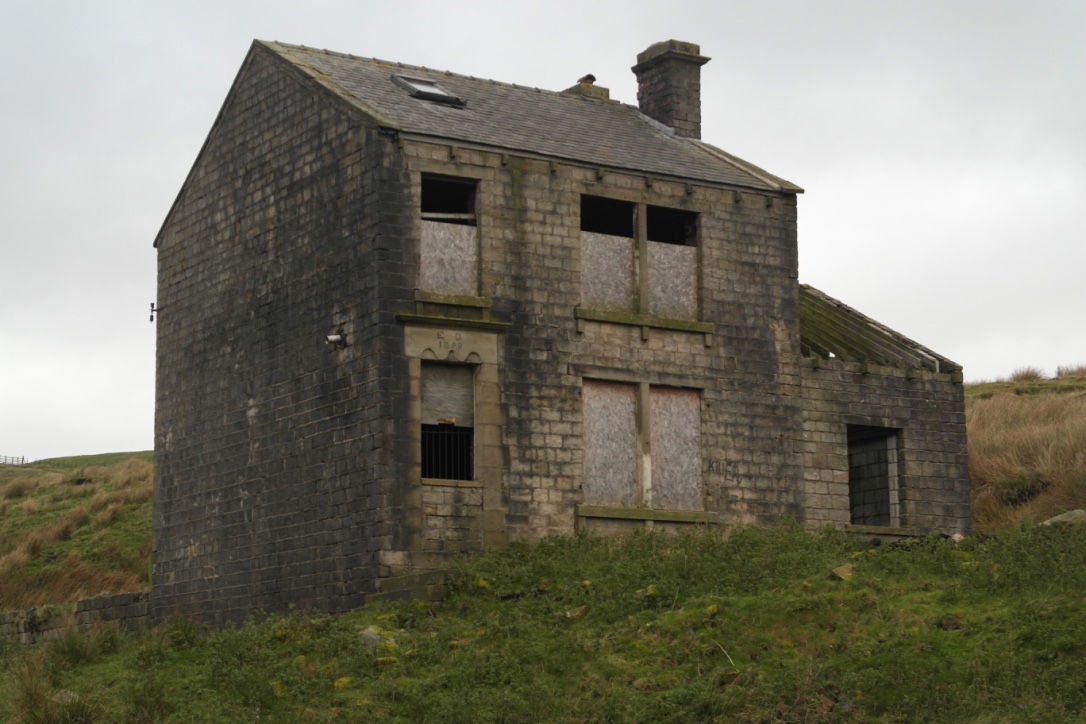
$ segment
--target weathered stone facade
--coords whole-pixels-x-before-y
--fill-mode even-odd
[[[335,611],[431,583],[422,574],[456,554],[555,533],[618,532],[636,527],[760,523],[785,519],[849,525],[849,426],[898,430],[893,527],[964,529],[968,519],[960,372],[922,372],[811,356],[801,343],[800,286],[797,281],[796,188],[710,148],[704,156],[723,170],[690,178],[471,140],[452,126],[446,139],[387,120],[383,94],[370,99],[293,46],[255,43],[156,242],[159,258],[158,371],[152,615],[157,619],[179,611],[220,622],[289,604]],[[661,134],[604,95],[576,102]],[[646,141],[702,154],[689,140],[651,136]],[[464,384],[439,373],[443,364],[469,370]],[[470,97],[462,114],[485,112],[485,98]],[[472,88],[466,79],[445,74],[440,82]],[[625,277],[614,285],[600,280],[610,268]],[[439,438],[464,459],[446,460]],[[559,94],[545,94],[546,104],[573,103]],[[335,55],[335,63],[377,63]]]

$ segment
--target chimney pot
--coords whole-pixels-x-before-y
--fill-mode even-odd
[[[656,120],[669,126],[680,136],[701,139],[700,80],[700,67],[711,59],[700,54],[700,48],[697,44],[675,40],[668,40],[653,44],[637,56],[637,64],[631,68],[638,80],[638,101],[641,112]]]

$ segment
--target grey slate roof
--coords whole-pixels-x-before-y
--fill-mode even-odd
[[[799,306],[801,349],[806,356],[832,357],[904,368],[921,368],[936,372],[961,371],[961,366],[868,317],[841,302],[806,284],[800,284]]]
[[[595,165],[773,191],[798,192],[802,189],[700,141],[678,137],[670,129],[640,113],[636,107],[614,101],[543,90],[470,77],[442,71],[275,42],[256,41],[345,97],[383,126],[407,132],[537,154]],[[411,97],[406,90],[392,80],[393,74],[429,79],[467,102],[463,108]]]

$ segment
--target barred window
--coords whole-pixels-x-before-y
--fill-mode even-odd
[[[470,480],[474,478],[473,459],[474,437],[474,367],[423,361],[421,371],[422,414],[421,425],[421,474],[423,478],[458,480]]]

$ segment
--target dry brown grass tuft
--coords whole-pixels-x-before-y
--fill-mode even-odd
[[[0,488],[0,499],[11,500],[22,498],[34,491],[38,485],[37,481],[31,478],[22,478],[13,480],[6,485]]]
[[[152,464],[137,458],[130,459],[110,466],[109,474],[117,488],[124,488],[135,486],[151,485],[154,469]]]
[[[91,595],[146,589],[150,546],[147,528],[154,466],[142,459],[133,458],[106,465],[85,465],[74,468],[40,466],[0,471],[0,505],[7,514],[0,517],[0,610],[15,610],[46,604],[71,602]]]
[[[1057,367],[1056,376],[1058,378],[1086,378],[1086,365],[1074,365],[1076,366]]]
[[[1009,379],[1014,382],[1022,382],[1037,381],[1045,379],[1043,371],[1038,368],[1030,366],[1025,366],[1016,369],[1012,372]]]
[[[971,401],[967,410],[970,472],[973,489],[973,515],[975,528],[982,531],[990,531],[1022,521],[1036,522],[1071,507],[1077,507],[1086,503],[1086,393],[1020,396],[1007,393]]]
[[[93,527],[100,529],[107,527],[118,519],[124,507],[122,503],[118,502],[114,502],[109,504],[93,519]]]

